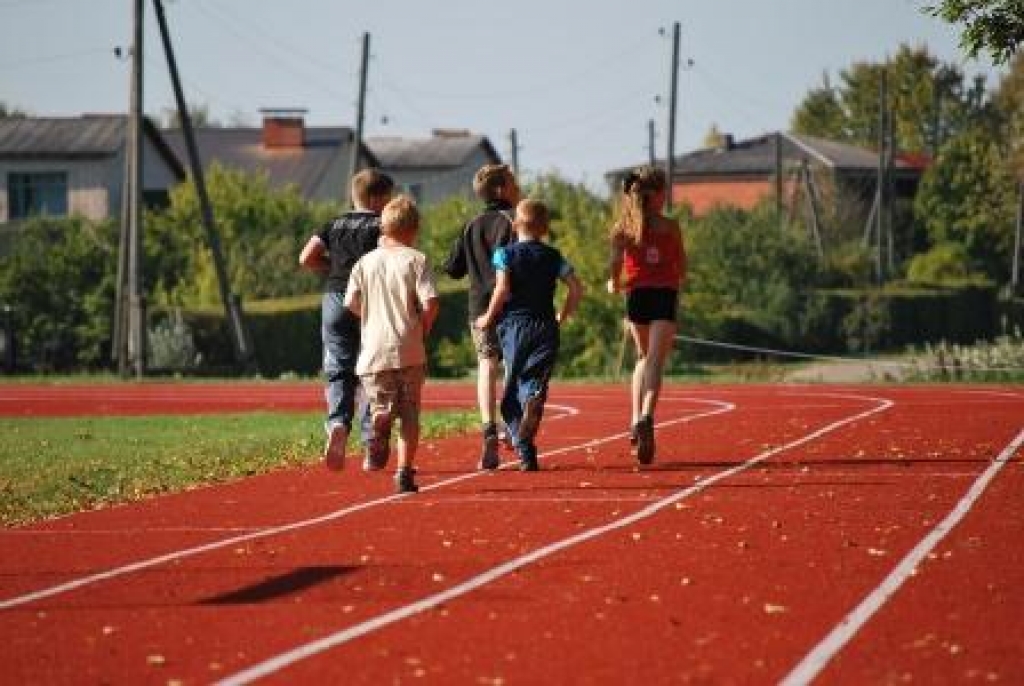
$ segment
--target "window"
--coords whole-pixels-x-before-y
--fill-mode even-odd
[[[30,173],[9,173],[7,181],[9,219],[13,220],[38,215],[65,216],[68,212],[67,174],[63,172],[34,172]]]

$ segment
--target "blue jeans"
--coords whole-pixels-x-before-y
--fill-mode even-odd
[[[513,438],[517,451],[530,450],[532,446],[520,441],[518,437],[518,431],[526,400],[535,395],[541,397],[541,415],[547,394],[549,380],[553,370],[560,344],[559,326],[553,319],[512,315],[504,318],[498,323],[497,328],[506,369],[504,392],[500,408],[503,419]]]
[[[322,315],[323,371],[326,378],[325,398],[327,403],[327,416],[324,427],[329,431],[334,425],[341,424],[351,431],[358,394],[361,416],[362,438],[364,445],[372,433],[372,428],[367,405],[359,390],[360,386],[355,370],[360,347],[360,321],[344,304],[344,294],[337,292],[325,292],[322,299]]]

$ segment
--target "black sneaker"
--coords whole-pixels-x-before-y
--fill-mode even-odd
[[[484,428],[482,450],[478,465],[480,470],[492,471],[497,469],[500,465],[500,458],[498,453],[499,443],[499,439],[497,431],[493,424],[489,424]]]
[[[527,448],[521,449],[519,453],[520,461],[519,470],[525,472],[534,472],[539,471],[539,462],[536,454],[536,450],[532,445]]]
[[[419,488],[415,482],[414,478],[415,474],[415,470],[411,468],[404,468],[397,471],[395,476],[397,492],[401,494],[406,493],[415,493],[419,491]]]
[[[637,453],[636,458],[639,463],[643,465],[649,465],[654,461],[655,447],[653,420],[650,416],[644,416],[639,420],[635,426],[635,430],[637,437]]]
[[[541,393],[535,393],[525,400],[523,411],[523,415],[521,419],[517,433],[517,439],[526,442],[531,442],[534,438],[539,427],[543,402],[543,398]]]

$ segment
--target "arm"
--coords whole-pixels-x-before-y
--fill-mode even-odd
[[[482,329],[492,325],[501,311],[508,299],[510,291],[511,285],[509,276],[507,270],[498,270],[496,273],[496,283],[487,310],[474,321],[476,328]]]
[[[301,251],[299,258],[299,263],[302,268],[321,274],[327,274],[329,270],[330,264],[326,254],[327,247],[319,236],[313,235],[308,241]]]
[[[449,254],[443,264],[443,270],[450,278],[457,279],[462,279],[468,274],[463,237],[466,231],[465,227],[452,244]]]
[[[425,339],[429,335],[437,318],[439,310],[439,298],[434,297],[428,299],[423,305],[423,310],[421,315],[422,319],[423,331]]]
[[[582,283],[575,273],[570,273],[562,279],[568,289],[568,293],[560,311],[557,315],[557,320],[559,324],[564,324],[575,311],[583,295],[584,291]]]
[[[346,297],[345,304],[349,311],[356,317],[361,318],[362,316],[362,306],[361,293],[358,291],[354,291],[350,289]]]
[[[606,287],[608,292],[613,294],[620,291],[620,285],[619,281],[623,263],[623,257],[624,253],[622,245],[617,241],[613,240],[613,242],[609,258],[609,277]]]

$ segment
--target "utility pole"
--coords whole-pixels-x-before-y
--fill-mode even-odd
[[[891,274],[895,272],[894,202],[895,198],[894,172],[896,140],[893,109],[891,105],[887,103],[885,114],[886,132],[885,181],[886,215],[885,220],[887,260],[887,273]]]
[[[673,203],[674,171],[674,160],[675,144],[679,57],[680,39],[680,22],[675,22],[673,26],[673,39],[670,88],[670,95],[668,117],[668,137],[666,167],[667,192],[666,197],[666,209],[671,211]]]
[[[774,136],[774,144],[773,148],[774,158],[774,190],[775,210],[777,223],[780,229],[782,228],[783,185],[782,142],[782,134],[777,132]]]
[[[875,217],[875,266],[876,278],[880,286],[883,281],[883,265],[882,256],[885,218],[887,214],[888,200],[886,196],[887,116],[887,69],[883,66],[880,76],[879,87],[879,123],[878,140],[879,146],[876,188],[877,210]]]
[[[125,153],[121,199],[118,262],[112,337],[112,361],[116,362],[118,373],[123,376],[128,375],[128,323],[129,315],[127,281],[128,267],[128,248],[130,237],[132,183],[131,179],[132,165],[131,161],[132,157],[129,126],[126,119],[125,134]]]
[[[655,123],[654,119],[649,119],[648,124],[648,150],[649,164],[653,167],[656,163],[656,159],[655,144],[656,136]]]
[[[1024,232],[1024,179],[1018,183],[1018,198],[1015,237],[1012,261],[1010,293],[1011,297],[1015,297],[1021,293],[1020,284],[1020,268],[1022,244],[1022,232]]]
[[[133,31],[131,97],[128,131],[129,149],[129,222],[127,254],[128,305],[127,330],[127,351],[124,372],[140,378],[144,375],[146,363],[146,334],[145,301],[142,289],[142,223],[141,198],[143,179],[143,149],[142,130],[143,108],[143,25],[144,0],[133,0]]]
[[[519,149],[516,129],[512,128],[509,133],[510,161],[513,174],[518,178],[519,172],[518,149]]]
[[[202,162],[199,156],[191,121],[191,117],[183,92],[171,41],[162,0],[153,0],[178,111],[187,150],[192,177],[200,207],[201,217],[215,268],[221,298],[234,349],[235,359],[242,370],[252,361],[252,348],[242,312],[240,299],[231,293],[223,253],[205,180]]]
[[[361,62],[359,88],[357,100],[357,113],[352,148],[350,168],[352,177],[358,172],[360,165],[360,150],[362,146],[365,108],[365,100],[367,84],[368,66],[370,50],[370,36],[369,32],[364,32],[362,38]],[[349,198],[350,205],[353,199]]]

